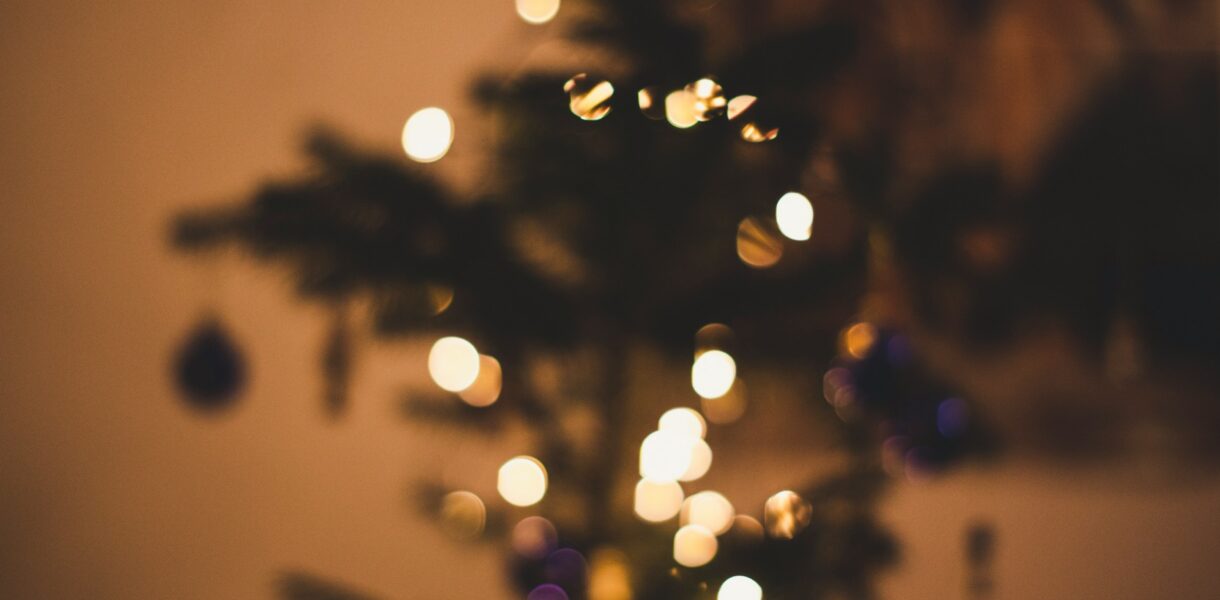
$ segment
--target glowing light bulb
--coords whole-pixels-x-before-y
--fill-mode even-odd
[[[676,482],[655,482],[644,479],[636,484],[634,498],[634,510],[637,516],[646,521],[653,522],[661,522],[669,520],[679,513],[683,505],[684,493],[680,485]]]
[[[537,25],[546,23],[552,20],[557,14],[560,8],[561,0],[516,0],[516,9],[519,16],[528,23]]]
[[[686,499],[682,506],[680,522],[684,525],[701,525],[716,536],[725,533],[732,527],[735,514],[732,504],[722,495],[713,491],[703,491],[695,494]]]
[[[702,416],[692,409],[679,407],[668,410],[660,417],[658,431],[671,431],[699,438],[705,437],[706,429],[706,424]]]
[[[712,350],[700,354],[696,359],[692,367],[691,376],[692,386],[698,395],[704,398],[718,398],[728,393],[731,388],[736,377],[736,364],[731,356],[721,350]]]
[[[640,452],[640,474],[643,478],[659,483],[676,481],[689,469],[692,458],[692,441],[689,436],[669,431],[657,431],[648,435],[642,442]]]
[[[810,239],[814,216],[814,210],[808,198],[798,192],[788,192],[779,199],[776,205],[776,220],[781,233],[792,240],[803,241]]]
[[[679,481],[688,482],[697,480],[704,476],[710,469],[713,459],[713,454],[711,449],[707,442],[700,438],[691,438],[692,442],[691,449],[691,460],[685,472],[679,477]]]
[[[697,567],[705,565],[714,558],[718,550],[718,543],[715,535],[705,527],[698,525],[687,525],[680,528],[675,535],[673,553],[675,561],[686,567]]]
[[[499,362],[493,357],[485,355],[480,356],[478,373],[474,382],[467,388],[459,392],[459,397],[469,405],[477,407],[485,407],[495,403],[498,399],[502,388],[502,370]]]
[[[438,339],[431,348],[428,359],[428,370],[435,383],[441,388],[451,392],[460,392],[472,386],[478,377],[480,369],[480,356],[474,346],[468,340],[451,336]]]
[[[763,596],[763,592],[761,586],[751,578],[739,575],[728,578],[723,582],[717,595],[717,600],[762,600]]]
[[[522,507],[534,505],[544,498],[547,488],[547,473],[541,462],[531,456],[518,456],[504,463],[499,470],[498,475],[497,490],[504,499],[511,504]]]
[[[428,163],[437,161],[447,153],[454,139],[454,124],[450,116],[442,108],[430,107],[419,110],[408,119],[402,132],[402,144],[408,156],[417,162]]]

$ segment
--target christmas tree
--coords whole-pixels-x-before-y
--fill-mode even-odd
[[[262,186],[247,204],[186,215],[175,225],[174,241],[185,250],[235,243],[259,259],[290,267],[301,295],[334,308],[334,329],[324,351],[328,413],[341,416],[351,358],[348,328],[365,313],[377,335],[436,337],[428,367],[442,394],[407,399],[408,415],[480,431],[525,422],[540,443],[500,467],[498,500],[421,484],[419,502],[458,537],[503,537],[516,583],[528,598],[858,598],[873,598],[876,575],[897,559],[897,544],[875,520],[876,502],[893,477],[921,477],[994,445],[980,429],[977,408],[929,375],[906,330],[913,323],[957,342],[1001,345],[1030,313],[1064,321],[1067,333],[1102,348],[1118,308],[1094,295],[1098,283],[1075,273],[1104,273],[1110,257],[1075,251],[1057,265],[1044,254],[1076,244],[1042,221],[1051,203],[1076,224],[1097,211],[1071,194],[1096,183],[1099,167],[1145,159],[1141,191],[1176,179],[1196,209],[1216,212],[1201,200],[1214,186],[1214,166],[1198,168],[1214,148],[1192,128],[1165,129],[1165,111],[1147,93],[1153,61],[1140,61],[1084,95],[1085,116],[1027,163],[977,152],[960,161],[944,159],[948,136],[929,123],[928,107],[952,107],[958,88],[921,88],[964,62],[947,48],[904,56],[903,47],[933,34],[960,33],[963,47],[996,38],[1029,3],[962,3],[907,9],[860,3],[728,2],[610,0],[566,3],[559,23],[572,44],[598,59],[576,66],[480,76],[471,91],[494,128],[494,152],[480,193],[460,198],[420,165],[360,150],[332,131],[316,130],[307,137],[308,175]],[[809,412],[845,456],[841,471],[776,492],[763,507],[739,507],[697,483],[712,461],[709,430],[732,424],[748,400],[746,381],[765,372],[784,372],[808,395]],[[649,356],[690,363],[693,394],[681,401],[642,395],[629,385]],[[444,111],[427,108],[406,124],[403,148],[417,163],[442,159],[453,133]],[[1150,339],[1203,358],[1216,348],[1211,328],[1187,349],[1155,312],[1134,317]],[[1182,72],[1180,80],[1198,84],[1188,113],[1205,115],[1215,65]],[[288,597],[342,597],[324,583],[298,575],[282,587]],[[188,379],[217,354],[197,351],[182,358],[183,386],[209,398]],[[1132,158],[1113,155],[1152,130],[1164,143]],[[548,21],[559,3],[517,2],[527,21]],[[1208,250],[1184,278],[1215,272],[1215,242]],[[1094,11],[1078,18],[1116,28],[1125,15]],[[1135,191],[1119,187],[1107,196],[1125,208]],[[654,433],[633,438],[640,422],[659,419]],[[1173,291],[1147,301],[1179,302],[1186,295]],[[1119,136],[1104,134],[1119,120],[1131,126]],[[1166,290],[1136,284],[1132,293]],[[1214,279],[1200,297],[1215,298]]]

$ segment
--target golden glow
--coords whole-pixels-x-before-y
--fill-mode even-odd
[[[692,92],[685,90],[677,90],[666,96],[665,105],[666,118],[672,126],[683,129],[693,127],[698,121],[695,106],[697,98]]]
[[[758,123],[750,122],[743,125],[741,129],[741,136],[743,140],[754,143],[759,143],[773,140],[778,137],[779,128],[763,128]]]
[[[665,108],[661,91],[658,87],[654,86],[638,90],[637,98],[641,111],[647,118],[655,120],[661,120],[665,119]]]
[[[450,534],[459,539],[472,539],[477,537],[483,532],[486,522],[486,510],[483,502],[477,495],[466,491],[456,491],[448,494],[443,498],[441,508],[441,520],[444,527]]]
[[[720,398],[729,392],[736,377],[736,365],[734,359],[726,353],[720,350],[710,350],[699,355],[692,366],[691,375],[692,386],[696,393],[704,398]]]
[[[599,120],[605,117],[611,110],[609,102],[614,93],[613,85],[607,81],[592,81],[586,74],[582,73],[574,76],[565,83],[564,90],[570,97],[570,109],[573,114],[584,120]]]
[[[743,95],[735,97],[729,101],[727,108],[727,119],[732,120],[737,118],[756,103],[757,99],[755,96],[747,95]]]
[[[698,525],[687,525],[680,528],[675,535],[674,540],[673,555],[676,562],[687,567],[697,567],[705,565],[714,558],[718,549],[718,543],[715,535],[705,527]]]
[[[698,480],[706,474],[712,465],[713,458],[713,454],[711,449],[707,442],[700,438],[688,438],[692,440],[691,451],[691,460],[685,472],[679,477],[679,481],[688,482]]]
[[[439,339],[432,347],[428,359],[428,370],[435,383],[441,388],[451,392],[460,392],[472,386],[478,377],[480,369],[480,356],[475,347],[465,339],[450,336]]]
[[[425,290],[430,308],[434,317],[445,312],[452,304],[454,297],[454,292],[452,288],[441,285],[427,285]]]
[[[454,123],[448,114],[442,108],[430,107],[419,110],[408,119],[402,132],[402,145],[407,155],[413,160],[424,163],[434,162],[442,158],[448,151],[454,139]]]
[[[804,241],[810,239],[814,216],[814,209],[807,197],[797,192],[789,192],[780,197],[776,205],[776,219],[780,232],[785,236],[796,241]]]
[[[677,481],[689,469],[692,458],[692,441],[688,436],[670,431],[657,431],[648,435],[641,444],[639,470],[642,477],[651,481],[660,483]]]
[[[731,531],[732,535],[748,540],[757,540],[762,538],[764,534],[764,530],[762,525],[756,518],[746,515],[737,515],[733,520]]]
[[[706,433],[706,423],[699,413],[689,408],[679,407],[668,410],[659,418],[658,427],[659,431],[667,430],[703,439]]]
[[[776,538],[787,539],[792,539],[811,522],[812,514],[812,506],[795,492],[784,490],[770,497],[767,501],[764,508],[765,526],[767,533]]]
[[[530,558],[540,558],[545,556],[558,544],[558,532],[552,523],[543,517],[531,516],[520,520],[513,529],[510,542],[512,547],[519,555]]]
[[[684,493],[681,486],[676,482],[655,482],[644,479],[636,484],[634,496],[634,512],[640,518],[649,522],[662,522],[671,519],[679,513],[683,505]]]
[[[694,115],[697,120],[705,122],[714,119],[725,112],[727,103],[720,85],[712,79],[703,78],[687,86],[686,90],[695,96],[692,106]]]
[[[522,507],[534,505],[544,498],[547,488],[547,473],[541,462],[531,456],[518,456],[504,463],[499,470],[498,475],[497,489],[502,497],[511,504]]]
[[[632,596],[630,581],[630,568],[626,555],[618,550],[610,548],[601,548],[593,552],[590,561],[590,573],[588,595],[589,600],[631,600]]]
[[[723,495],[713,491],[703,491],[695,494],[686,499],[682,506],[680,524],[685,525],[699,525],[716,535],[724,534],[732,527],[735,514],[734,507]]]
[[[741,379],[737,378],[727,394],[718,398],[701,398],[701,406],[703,413],[710,422],[723,425],[737,421],[745,412],[748,404],[746,386]]]
[[[552,20],[558,12],[561,4],[560,0],[516,0],[516,9],[519,16],[528,23],[533,24],[543,24]]]
[[[852,357],[862,359],[869,353],[877,339],[877,332],[875,327],[869,323],[862,322],[851,326],[844,331],[842,335],[843,350]]]
[[[762,600],[763,596],[763,592],[761,586],[751,578],[738,575],[726,579],[722,584],[717,595],[717,600]]]
[[[477,407],[485,407],[495,403],[499,398],[502,387],[502,370],[499,362],[493,357],[481,354],[477,377],[471,386],[459,392],[459,397],[469,405]]]
[[[774,228],[755,217],[748,217],[739,223],[736,240],[736,247],[739,258],[747,265],[757,268],[767,268],[776,264],[782,256],[783,252],[782,242],[774,232],[770,231]]]

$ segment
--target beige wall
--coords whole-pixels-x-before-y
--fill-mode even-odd
[[[506,598],[495,548],[456,545],[405,507],[404,488],[414,478],[433,476],[488,490],[486,457],[511,451],[516,441],[471,439],[454,450],[443,433],[395,419],[393,397],[400,383],[420,376],[419,356],[409,348],[371,351],[361,357],[352,410],[340,424],[330,425],[319,410],[315,363],[324,323],[316,311],[289,301],[282,282],[235,260],[207,269],[166,249],[168,219],[184,207],[234,198],[265,174],[293,169],[298,126],[321,116],[375,146],[394,149],[402,122],[414,109],[431,104],[452,108],[460,127],[453,155],[439,166],[458,180],[477,152],[463,128],[470,115],[462,103],[462,85],[473,66],[523,56],[528,41],[544,34],[518,23],[508,0],[360,2],[76,2],[0,2],[0,386],[0,596],[14,598],[268,598],[273,573],[293,566],[359,584],[368,591],[395,598]],[[1007,470],[898,491],[886,513],[909,544],[906,567],[886,583],[890,598],[960,598],[962,526],[977,515],[996,520],[1001,538],[997,577],[1002,598],[1204,598],[1220,588],[1220,572],[1208,564],[1220,548],[1220,487],[1167,492],[1110,481],[1094,484],[1046,474]],[[201,419],[184,410],[165,373],[169,357],[206,307],[220,307],[251,361],[253,380],[240,407],[219,419]],[[731,497],[752,478],[719,475]]]

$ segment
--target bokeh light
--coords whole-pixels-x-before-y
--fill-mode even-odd
[[[717,595],[717,600],[762,600],[763,596],[763,592],[761,586],[751,578],[739,575],[726,579],[722,584]]]
[[[783,539],[792,539],[810,523],[812,516],[812,506],[798,494],[792,491],[784,490],[770,497],[765,504],[764,513],[764,520],[767,533],[773,537]]]
[[[459,397],[469,405],[477,407],[485,407],[495,403],[499,398],[502,387],[502,371],[499,361],[493,357],[485,355],[480,356],[478,375],[472,385],[459,392]]]
[[[734,336],[732,329],[726,325],[721,323],[708,323],[695,332],[695,346],[697,352],[715,349],[725,350],[726,351],[732,347]]]
[[[775,214],[779,230],[784,236],[796,241],[805,241],[811,238],[811,231],[814,219],[814,209],[807,197],[797,192],[789,192],[780,197],[776,205]]]
[[[670,431],[703,439],[706,433],[706,423],[703,417],[697,412],[690,408],[678,407],[666,411],[660,418],[658,424],[658,431]]]
[[[664,94],[658,86],[653,86],[640,89],[637,94],[637,99],[641,112],[648,118],[654,120],[661,120],[665,119],[665,112]]]
[[[534,505],[543,499],[547,489],[547,473],[541,462],[531,456],[519,456],[509,460],[502,465],[498,473],[497,490],[504,499],[511,504],[522,507]]]
[[[665,115],[667,120],[672,126],[683,129],[692,127],[698,122],[695,105],[697,98],[693,93],[687,90],[677,90],[667,95],[665,101]]]
[[[857,359],[862,359],[867,355],[877,341],[878,335],[876,328],[871,323],[861,322],[848,327],[842,334],[842,342],[843,350],[849,355]]]
[[[474,384],[479,374],[481,360],[477,349],[468,341],[462,338],[450,336],[437,340],[431,348],[428,359],[428,370],[435,383],[443,389],[452,392],[459,392],[468,388]]]
[[[966,403],[958,398],[950,398],[939,403],[937,411],[937,429],[945,437],[956,437],[965,432],[968,424],[968,411]]]
[[[757,97],[750,95],[742,95],[732,98],[729,102],[727,108],[727,118],[730,120],[735,120],[753,106],[757,102]]]
[[[527,600],[569,600],[569,597],[562,587],[552,584],[543,584],[533,589],[527,596]]]
[[[640,518],[649,522],[661,522],[669,520],[678,515],[683,505],[684,493],[681,485],[674,481],[666,482],[658,482],[642,479],[636,485],[634,495],[634,512]]]
[[[454,139],[454,124],[447,112],[437,107],[428,107],[415,112],[406,122],[402,135],[402,145],[407,155],[413,160],[424,163],[434,162],[442,158],[448,151]]]
[[[730,530],[730,535],[738,539],[746,541],[754,542],[762,539],[764,535],[764,529],[762,524],[754,517],[747,515],[738,515],[734,517],[732,526]]]
[[[609,101],[614,93],[614,87],[609,81],[592,79],[586,74],[582,73],[574,76],[565,83],[563,90],[569,94],[570,101],[569,106],[572,113],[583,120],[592,121],[603,119],[612,109]]]
[[[515,552],[523,557],[535,559],[544,557],[552,551],[558,544],[558,533],[556,528],[548,519],[538,516],[529,516],[518,522],[514,527],[511,534],[510,544]]]
[[[466,491],[455,491],[446,495],[442,501],[440,513],[442,525],[448,533],[458,539],[466,540],[475,538],[482,534],[486,523],[486,509],[484,503],[476,494]]]
[[[650,434],[643,440],[640,450],[640,474],[643,478],[656,482],[669,482],[676,481],[688,470],[692,457],[692,443],[688,436],[670,431],[657,431]]]
[[[772,232],[773,226],[755,217],[747,217],[739,223],[736,239],[736,247],[739,258],[747,265],[757,268],[767,268],[776,264],[782,256],[783,252],[782,242],[777,235],[778,231]]]
[[[713,454],[711,449],[707,442],[700,438],[690,438],[692,442],[691,449],[691,460],[685,472],[679,477],[679,481],[688,482],[697,480],[704,476],[710,469],[713,461]]]
[[[696,120],[703,122],[709,121],[725,113],[727,102],[723,94],[722,87],[716,82],[709,78],[702,78],[690,84],[685,89],[694,96],[692,108]]]
[[[588,600],[631,600],[632,596],[630,567],[627,557],[623,552],[612,548],[600,548],[593,552],[590,561],[590,576],[588,588]]]
[[[724,534],[732,527],[735,514],[734,508],[730,501],[721,494],[714,491],[703,491],[692,495],[682,504],[680,524],[685,525],[699,525],[716,535]]]
[[[682,527],[675,533],[674,540],[673,555],[676,562],[683,566],[690,567],[698,567],[709,563],[716,555],[718,548],[718,543],[715,535],[705,527],[698,525],[687,525]]]
[[[691,378],[692,386],[696,393],[704,398],[720,398],[729,392],[736,378],[736,365],[734,359],[725,352],[718,350],[712,350],[700,354],[694,362],[691,372]]]
[[[552,20],[557,14],[561,5],[561,0],[516,0],[516,9],[519,16],[525,21],[531,24],[543,24]]]

